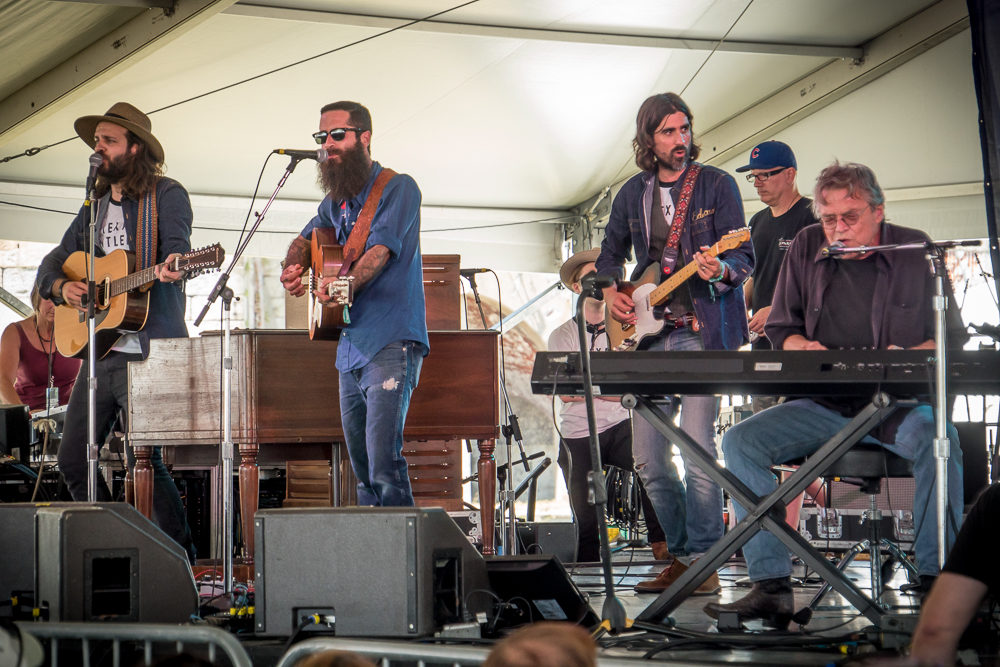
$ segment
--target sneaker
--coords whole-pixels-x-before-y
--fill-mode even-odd
[[[689,567],[677,559],[672,564],[660,572],[654,579],[640,582],[634,586],[634,590],[639,593],[661,593],[672,585]],[[713,573],[694,590],[691,595],[696,596],[712,595],[721,591],[721,585],[717,571]]]

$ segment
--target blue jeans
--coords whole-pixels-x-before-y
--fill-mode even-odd
[[[736,424],[725,433],[722,444],[727,468],[760,497],[770,494],[777,485],[771,466],[807,456],[815,452],[851,419],[807,399],[799,399],[771,407]],[[880,442],[870,435],[861,442],[881,445],[893,453],[912,461],[916,491],[914,499],[915,551],[919,574],[934,575],[939,571],[935,487],[935,460],[933,454],[933,440],[936,433],[933,410],[928,404],[910,410],[900,424],[893,443]],[[790,555],[782,543],[769,531],[760,531],[745,544],[743,549],[752,581],[789,576],[792,572]],[[963,503],[962,454],[956,429],[949,423],[948,434],[951,444],[951,455],[948,467],[949,522],[947,528],[949,548],[961,519]],[[734,502],[737,519],[742,521],[746,514],[746,509]]]
[[[384,346],[364,367],[339,374],[341,417],[352,468],[358,480],[358,504],[373,506],[410,506],[414,504],[406,461],[402,454],[404,424],[412,393],[417,385],[423,358],[421,345],[410,341],[397,341]]]
[[[87,501],[88,480],[87,442],[88,438],[88,398],[87,385],[88,369],[85,363],[81,368],[68,404],[63,434],[58,453],[59,468],[74,501]],[[153,447],[150,461],[153,472],[153,521],[160,529],[184,548],[192,562],[197,556],[180,493],[163,461],[160,447]],[[96,433],[98,442],[104,442],[115,423],[120,411],[128,405],[127,362],[141,360],[141,356],[113,352],[97,362],[95,372],[97,382],[96,401]],[[112,498],[102,475],[98,475],[97,501],[107,501]],[[127,466],[132,470],[135,462],[131,447],[126,447]],[[121,430],[128,430],[124,423]]]
[[[722,491],[695,462],[684,456],[686,485],[682,485],[671,456],[672,444],[646,420],[640,417],[633,420],[633,452],[637,469],[666,537],[669,549],[676,555],[699,555],[711,548],[724,532]],[[715,459],[717,455],[714,437],[719,400],[713,396],[682,396],[680,402],[680,427]],[[684,327],[655,340],[649,350],[703,350],[700,335]]]

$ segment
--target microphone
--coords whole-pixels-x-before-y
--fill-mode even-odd
[[[847,246],[841,241],[835,241],[828,246],[822,249],[821,253],[823,257],[835,257],[841,254],[844,254],[843,249]]]
[[[970,327],[978,333],[978,334],[992,338],[996,341],[1000,341],[1000,326],[999,326],[984,323],[979,325],[971,324]]]
[[[491,271],[491,269],[485,268],[467,268],[463,269],[460,269],[460,276],[466,278],[470,278],[476,274],[487,273]]]
[[[285,155],[297,159],[311,159],[320,162],[325,162],[329,156],[325,149],[321,148],[314,150],[280,149],[276,149],[271,152],[275,154]]]
[[[592,271],[580,278],[581,288],[581,296],[589,296],[597,300],[603,300],[603,289],[611,286],[616,283],[616,277],[611,274],[602,274]]]
[[[103,162],[103,157],[99,152],[94,152],[89,158],[90,167],[86,183],[86,196],[90,196],[94,188],[96,181],[97,171]]]

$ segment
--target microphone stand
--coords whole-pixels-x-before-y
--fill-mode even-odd
[[[261,212],[256,214],[256,220],[242,243],[233,254],[228,269],[222,273],[193,325],[199,326],[218,297],[223,296],[223,324],[221,377],[220,382],[222,389],[222,437],[220,445],[222,476],[221,484],[223,533],[221,543],[223,565],[224,593],[229,594],[233,591],[233,481],[234,444],[232,438],[232,413],[231,396],[233,365],[230,334],[231,330],[231,303],[234,297],[232,289],[227,286],[232,271],[248,246],[250,240],[259,227],[272,203],[297,165],[305,157],[291,156],[289,163],[274,191]]]
[[[934,242],[929,240],[908,243],[853,247],[853,248],[832,246],[824,249],[823,255],[836,257],[843,254],[914,249],[923,249],[927,251],[935,284],[933,303],[935,315],[935,424],[936,430],[933,446],[935,462],[935,481],[937,522],[938,564],[943,568],[947,552],[946,538],[947,534],[948,474],[947,470],[950,457],[951,443],[947,435],[947,335],[946,316],[948,303],[945,290],[946,268],[944,262],[945,251],[950,248],[981,245],[979,240],[966,240]]]
[[[88,343],[87,350],[88,382],[87,386],[88,406],[87,464],[88,468],[87,502],[97,503],[100,443],[97,441],[96,406],[97,380],[96,375],[96,294],[95,269],[96,228],[98,203],[95,184],[92,179],[88,179],[87,190],[87,199],[85,206],[89,207],[87,278],[87,304],[86,317],[88,325]]]
[[[500,517],[501,539],[502,555],[515,555],[518,551],[516,528],[516,496],[513,485],[512,467],[500,480],[499,504],[502,509]],[[505,438],[507,462],[513,461],[512,440],[517,443],[525,472],[530,472],[517,416],[512,410],[506,386],[505,375],[501,367],[500,374],[500,387],[508,423],[502,426],[501,431]],[[474,275],[468,274],[464,276],[471,286],[481,319],[485,328],[485,318]]]
[[[591,458],[591,471],[587,474],[588,502],[592,503],[598,529],[605,595],[601,618],[609,624],[609,629],[614,635],[626,629],[627,622],[625,609],[616,596],[613,578],[611,549],[605,523],[607,493],[603,480],[603,468],[598,438],[591,371],[590,352],[587,336],[584,309],[586,298],[591,297],[603,300],[602,287],[614,283],[596,274],[590,274],[581,279],[582,290],[577,300],[576,316],[580,346],[581,366],[589,431],[589,446]]]

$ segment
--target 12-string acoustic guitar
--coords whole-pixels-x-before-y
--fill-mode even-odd
[[[135,256],[123,250],[116,250],[106,256],[94,258],[94,271],[96,286],[95,321],[95,352],[98,359],[103,358],[123,335],[140,331],[147,322],[150,294],[142,288],[156,281],[155,266],[134,272]],[[67,304],[55,308],[54,334],[57,350],[66,357],[84,357],[88,342],[88,325],[85,313]],[[188,278],[200,272],[220,267],[224,257],[224,249],[217,244],[183,254],[169,264],[170,271],[186,271]],[[86,281],[89,256],[86,252],[78,251],[71,254],[63,264],[63,272],[70,281]]]
[[[606,316],[606,329],[609,341],[609,349],[619,351],[629,351],[637,349],[645,338],[658,334],[664,328],[666,317],[670,312],[667,304],[674,291],[693,275],[697,273],[697,262],[691,261],[657,286],[656,282],[660,274],[660,263],[651,264],[644,272],[638,281],[633,283],[625,282],[618,287],[619,291],[628,295],[633,299],[637,320],[634,325],[621,322],[613,318],[609,307]],[[736,248],[750,240],[751,234],[747,227],[726,234],[705,253],[715,257],[726,251]]]

